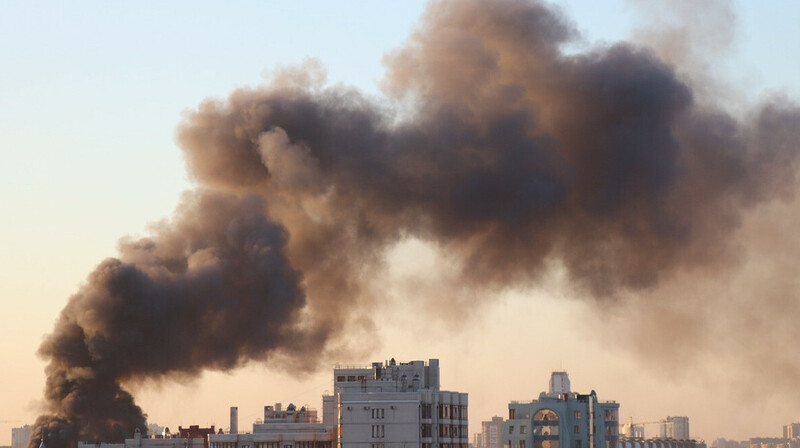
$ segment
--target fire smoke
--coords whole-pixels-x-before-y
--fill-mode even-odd
[[[363,272],[380,265],[386,250],[409,236],[431,242],[461,260],[460,280],[471,287],[490,292],[533,283],[545,273],[548,261],[559,260],[572,284],[596,300],[612,301],[632,292],[650,291],[687,271],[711,272],[735,258],[730,238],[747,210],[794,192],[800,139],[800,108],[787,100],[769,101],[743,119],[697,100],[691,84],[651,49],[624,43],[572,55],[562,50],[577,34],[558,12],[537,1],[435,1],[405,46],[387,55],[386,105],[345,87],[325,87],[301,69],[290,70],[263,87],[234,91],[227,100],[206,100],[179,125],[178,138],[197,191],[187,193],[172,220],[157,225],[151,238],[121,242],[120,257],[103,261],[69,302],[40,352],[47,360],[46,414],[37,421],[34,440],[43,428],[49,448],[69,447],[77,440],[121,441],[137,427],[144,429],[145,415],[123,388],[124,382],[234,368],[247,361],[281,356],[308,370],[316,366],[304,356],[333,342],[353,309],[374,304]]]

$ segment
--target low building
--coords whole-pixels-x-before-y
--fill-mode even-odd
[[[588,394],[580,394],[572,392],[567,372],[552,372],[549,391],[541,393],[538,400],[527,402],[511,402],[508,407],[510,416],[503,426],[502,436],[505,448],[618,448],[618,417],[619,404],[612,401],[599,401],[594,391]]]
[[[129,439],[125,439],[124,443],[96,443],[78,442],[77,448],[204,448],[205,442],[203,438],[183,438],[161,437],[143,437],[137,428],[133,438]]]
[[[254,423],[252,433],[209,434],[208,438],[210,448],[334,448],[336,441],[336,423],[330,419],[335,417],[335,403],[331,397],[323,398],[323,406],[331,408],[329,412],[323,412],[323,416],[327,416],[328,420],[320,422],[317,417],[317,411],[303,407],[298,410],[294,404],[289,404],[284,411],[280,402],[272,406],[265,406],[263,420]],[[237,413],[231,413],[231,428],[238,428]]]

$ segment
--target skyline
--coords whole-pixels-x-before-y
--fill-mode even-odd
[[[144,235],[147,223],[171,217],[181,191],[191,187],[174,136],[183,110],[194,109],[206,97],[224,98],[234,87],[259,85],[265,70],[315,57],[328,72],[329,83],[347,83],[377,96],[381,54],[402,45],[421,12],[422,4],[366,11],[376,17],[349,28],[327,18],[332,12],[319,4],[310,25],[301,20],[309,11],[276,8],[263,14],[284,12],[283,25],[327,26],[344,31],[341,41],[304,36],[287,55],[270,46],[270,37],[262,37],[256,46],[268,55],[253,58],[253,48],[227,52],[251,38],[252,27],[228,25],[236,38],[209,51],[190,45],[192,37],[204,37],[203,26],[217,22],[219,10],[204,3],[197,12],[198,21],[183,34],[170,28],[189,10],[186,3],[160,15],[117,5],[89,11],[36,10],[35,6],[9,5],[1,27],[8,36],[2,49],[5,59],[18,62],[4,79],[2,141],[5,159],[3,201],[9,211],[4,222],[2,268],[8,274],[0,287],[7,309],[3,321],[2,352],[16,368],[5,373],[1,394],[23,412],[0,416],[0,420],[31,420],[36,413],[28,406],[42,393],[44,363],[34,356],[42,336],[50,332],[59,311],[98,262],[116,253],[117,239],[127,234]],[[695,427],[721,437],[724,424],[707,422],[681,409],[660,412],[658,405],[634,402],[643,392],[667,384],[683,392],[661,398],[670,408],[707,389],[723,391],[694,367],[658,373],[646,370],[647,362],[661,357],[638,353],[654,349],[619,342],[627,336],[591,321],[596,310],[585,300],[568,299],[577,295],[559,277],[522,291],[505,291],[493,300],[480,301],[463,322],[441,321],[441,328],[424,328],[443,342],[405,333],[415,320],[402,311],[404,296],[435,296],[440,293],[429,273],[449,264],[446,256],[417,240],[409,240],[390,250],[386,280],[392,299],[377,308],[395,319],[395,323],[376,322],[383,345],[367,340],[345,362],[385,355],[406,359],[439,357],[445,366],[443,382],[477,397],[479,405],[472,411],[472,423],[503,413],[502,403],[523,397],[508,396],[513,389],[536,396],[556,362],[564,361],[577,390],[597,389],[601,396],[622,402],[621,416],[689,415]],[[158,389],[182,396],[191,390],[170,380],[138,386],[134,395],[153,421],[160,422],[168,415],[224,415],[229,403],[214,402],[213,387],[229,391],[228,397],[248,397],[247,387],[261,375],[302,396],[328,374],[324,370],[301,381],[252,365],[231,375],[209,373],[195,383],[199,397],[172,404],[160,401]],[[470,364],[456,358],[464,350],[495,365],[514,365],[515,353],[492,354],[493,346],[503,344],[506,329],[515,327],[523,336],[569,333],[558,347],[535,347],[544,365],[521,364],[531,375],[510,374],[514,380],[495,391],[480,391],[490,371],[466,379],[453,372],[466,371]],[[770,81],[755,81],[741,88],[749,102],[760,98],[764,89],[785,88],[796,102],[798,86],[781,84],[795,69],[789,68],[760,74]],[[566,4],[565,14],[593,18],[594,22],[578,22],[590,45],[603,37],[595,29],[605,23],[585,4]],[[759,397],[766,390],[765,403],[777,402],[778,416],[799,414],[764,385],[750,393]],[[778,206],[772,213],[789,218],[773,223],[774,235],[791,235],[791,208]],[[785,33],[786,55],[800,42],[794,29],[762,26],[764,34]],[[606,39],[614,41],[632,34],[629,23],[615,23]],[[645,318],[640,309],[626,315],[623,303],[617,316],[602,316],[624,327],[627,318]],[[787,243],[779,237],[752,250],[757,254],[769,254]],[[736,3],[741,29],[752,32],[748,6]],[[237,7],[230,20],[256,17],[249,5]],[[709,366],[722,376],[730,365],[725,359],[712,359]],[[798,17],[796,7],[773,17],[772,24]],[[37,29],[48,26],[54,35],[24,42]],[[742,422],[753,422],[745,411],[728,427],[744,432]],[[294,401],[293,397],[271,398],[268,390],[252,402]],[[618,4],[607,9],[629,19],[636,13]],[[640,371],[645,378],[627,378],[624,386],[615,378],[629,371]],[[342,41],[364,45],[347,53],[335,49]],[[359,8],[350,4],[335,17],[355,17]],[[746,69],[725,81],[753,80]],[[679,361],[684,347],[662,347]],[[743,47],[766,38],[750,37],[736,41]],[[65,52],[39,53],[52,43]],[[743,399],[730,392],[729,403],[746,402],[747,390]],[[708,324],[700,319],[677,323],[691,326]],[[762,416],[755,428],[764,432],[768,419]],[[314,405],[319,388],[304,396]],[[152,31],[153,40],[139,39],[141,31]],[[185,406],[203,410],[193,414],[180,413]],[[599,332],[609,344],[596,341],[592,333]],[[740,239],[754,231],[745,223]],[[608,372],[591,372],[599,362]],[[183,45],[190,57],[176,57]],[[774,421],[775,432],[789,421]],[[391,15],[391,27],[378,19]],[[465,323],[482,331],[459,329]],[[71,32],[59,36],[59,24]],[[416,346],[425,346],[431,353],[420,353]],[[453,312],[433,306],[434,313]],[[109,35],[110,40],[96,40],[97,35]],[[689,409],[710,409],[694,403]],[[493,321],[481,322],[481,312]],[[410,305],[424,308],[424,300]],[[714,293],[717,285],[704,285]],[[41,271],[45,279],[30,274]],[[533,323],[533,329],[518,328]],[[174,423],[204,423],[193,420]]]

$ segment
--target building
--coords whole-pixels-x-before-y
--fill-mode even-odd
[[[393,359],[383,362],[375,362],[367,366],[345,366],[339,365],[334,368],[334,390],[338,412],[338,448],[467,448],[469,443],[468,418],[468,394],[440,389],[439,359],[429,359],[427,364],[423,361],[414,361],[399,363]]]
[[[208,440],[208,436],[215,433],[215,428],[213,424],[208,428],[202,428],[197,425],[191,425],[187,428],[179,426],[179,437],[183,439],[194,438],[204,438],[204,448],[209,448]]]
[[[204,438],[184,438],[162,437],[143,437],[137,427],[133,438],[129,439],[125,439],[124,443],[96,443],[78,442],[77,448],[204,448]],[[168,428],[165,428],[165,433],[169,434]]]
[[[783,438],[788,440],[789,439],[795,439],[800,438],[800,423],[791,423],[791,424],[783,426]]]
[[[508,407],[510,416],[503,426],[502,437],[506,448],[618,448],[618,416],[619,404],[611,401],[600,402],[594,391],[588,394],[580,394],[572,392],[567,372],[552,372],[548,393],[542,392],[537,400],[529,402],[511,402]]]
[[[473,442],[471,446],[471,448],[483,448],[483,434],[481,433],[475,433],[473,437]]]
[[[655,438],[646,439],[638,438],[620,437],[619,448],[704,448],[704,442],[698,442],[694,440],[687,439],[675,440],[677,439]]]
[[[289,404],[284,411],[281,403],[277,403],[273,406],[264,406],[264,419],[254,423],[252,433],[238,433],[238,408],[232,408],[230,428],[233,428],[229,434],[210,434],[208,437],[210,448],[334,448],[336,441],[335,404],[333,397],[323,397],[323,407],[329,411],[323,411],[323,421],[319,422],[316,410],[302,407],[298,410],[294,404]]]
[[[483,446],[480,448],[502,448],[502,438],[501,438],[504,422],[504,418],[495,415],[490,421],[484,421],[481,423],[482,431]]]
[[[26,448],[26,447],[31,437],[32,426],[28,425],[22,426],[24,427],[12,428],[12,441],[11,448]]]
[[[468,424],[468,397],[466,393],[441,391],[439,381],[439,364],[437,359],[399,363],[393,360],[362,366],[335,366],[333,374],[334,395],[323,396],[322,422],[316,410],[303,407],[298,410],[292,403],[284,411],[280,403],[265,407],[263,421],[254,423],[252,433],[238,434],[238,409],[231,408],[231,434],[209,434],[209,448],[435,448],[468,448],[469,439]]]
[[[685,416],[668,416],[663,422],[661,426],[660,437],[662,438],[680,440],[690,440],[689,425],[689,419]]]

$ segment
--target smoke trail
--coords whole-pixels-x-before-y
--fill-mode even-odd
[[[190,175],[203,189],[189,195],[172,222],[161,225],[151,240],[122,243],[120,260],[104,261],[68,305],[40,353],[48,359],[47,403],[52,415],[40,418],[37,426],[51,428],[47,440],[71,441],[88,436],[113,442],[143,423],[143,413],[120,386],[126,381],[234,367],[247,360],[282,354],[301,362],[309,347],[326,347],[341,329],[376,302],[368,286],[369,271],[380,269],[386,249],[409,236],[434,243],[462,261],[460,278],[469,288],[490,291],[533,283],[544,273],[548,260],[560,260],[572,282],[596,299],[614,300],[628,292],[648,290],[697,267],[707,272],[730,263],[737,249],[728,242],[747,209],[795,189],[800,110],[788,101],[768,103],[743,122],[721,109],[696,103],[691,86],[650,50],[625,43],[570,56],[560,50],[575,34],[561,14],[536,1],[433,2],[408,44],[387,56],[386,92],[402,114],[371,101],[352,89],[323,87],[315,74],[233,92],[226,101],[207,100],[185,119],[178,132]]]
[[[290,267],[285,257],[286,231],[266,218],[262,200],[253,196],[238,197],[217,192],[199,190],[185,195],[172,221],[158,224],[151,239],[121,242],[120,258],[103,260],[63,310],[53,332],[40,347],[40,354],[51,361],[47,367],[46,404],[52,414],[39,417],[34,427],[33,442],[44,432],[48,446],[74,446],[78,440],[118,441],[131,436],[134,427],[146,431],[145,416],[130,394],[120,387],[124,381],[140,378],[158,378],[173,372],[196,374],[204,368],[230,369],[249,359],[264,359],[275,352],[301,350],[320,334],[295,330],[293,323],[305,300],[300,284],[301,275]]]

